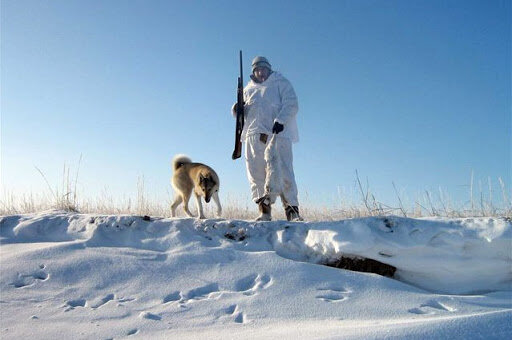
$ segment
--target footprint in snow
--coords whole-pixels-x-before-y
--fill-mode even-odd
[[[425,303],[421,305],[417,308],[413,308],[408,310],[410,313],[417,314],[426,314],[430,315],[432,314],[436,314],[436,311],[447,312],[454,312],[458,310],[456,308],[451,306],[445,302],[443,302],[436,300],[430,300]]]
[[[224,313],[230,315],[234,315],[237,311],[238,313],[238,305],[234,304],[236,305],[232,305],[228,307],[223,310]]]
[[[435,300],[431,300],[426,303],[421,305],[420,307],[428,307],[440,310],[448,311],[449,312],[453,312],[457,310],[457,309],[449,305],[444,302],[439,301]]]
[[[148,312],[144,311],[146,312],[141,312],[139,315],[139,317],[150,320],[159,321],[163,318],[162,317],[158,315]]]
[[[119,298],[121,299],[117,299],[117,302],[121,305],[122,303],[131,302],[137,300],[134,298]]]
[[[322,292],[322,294],[316,296],[317,299],[327,302],[339,302],[343,301],[347,299],[351,292],[350,290],[347,290],[343,288],[328,288],[326,289],[319,289],[317,290]]]
[[[221,296],[222,292],[219,291],[218,283],[213,283],[194,289],[190,290],[180,302],[185,303],[192,301],[197,301],[211,299],[217,299]]]
[[[236,323],[244,324],[248,322],[247,316],[242,312],[241,312],[237,314],[234,320],[235,324]]]
[[[413,309],[409,309],[408,312],[415,314],[421,315],[426,314],[428,315],[435,314],[434,312],[419,308],[411,308]]]
[[[335,293],[329,293],[325,294],[316,296],[317,299],[327,302],[339,302],[345,300],[346,298],[345,296]]]
[[[169,294],[163,298],[163,301],[164,305],[166,303],[178,301],[182,300],[183,297],[182,296],[181,292],[177,291],[174,292]]]
[[[66,312],[73,310],[78,307],[85,307],[87,302],[85,299],[75,299],[77,300],[72,300],[66,301],[65,305],[62,307],[68,307],[65,309],[65,313]]]
[[[139,331],[138,329],[133,329],[127,332],[127,336],[129,336],[137,334]]]
[[[114,300],[115,296],[114,294],[108,294],[108,295],[102,298],[94,300],[90,305],[91,308],[94,309],[98,308],[104,305],[110,301]]]
[[[38,269],[34,271],[30,274],[20,274],[19,272],[15,281],[10,284],[16,288],[21,288],[31,286],[39,282],[43,282],[48,280],[50,276],[45,271],[46,267],[44,264],[40,264]]]
[[[88,307],[92,309],[97,309],[103,306],[111,301],[117,301],[119,306],[123,304],[121,303],[134,301],[136,299],[130,298],[126,298],[116,299],[115,294],[109,294],[101,298],[97,298],[90,301],[85,300],[87,299],[80,299],[70,300],[66,301],[64,307],[66,312],[73,310],[78,307]]]
[[[221,314],[221,318],[223,316],[233,317],[233,322],[241,324],[244,324],[248,322],[248,319],[245,313],[242,312],[237,304],[235,304],[221,310],[222,316]]]
[[[267,275],[253,274],[237,281],[234,288],[236,292],[241,292],[245,295],[253,295],[259,290],[268,288],[273,282],[271,276]]]

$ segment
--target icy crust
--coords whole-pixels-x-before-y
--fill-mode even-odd
[[[190,248],[217,247],[249,252],[271,251],[284,258],[302,262],[325,263],[343,256],[369,258],[396,267],[395,279],[434,292],[454,294],[481,293],[512,290],[512,225],[510,220],[498,218],[432,219],[415,219],[394,217],[353,219],[334,222],[307,223],[278,221],[274,222],[251,222],[234,220],[156,219],[146,220],[140,216],[108,216],[73,214],[56,211],[51,211],[40,214],[2,217],[0,225],[1,244],[20,243],[63,242],[75,241],[86,247],[119,247],[141,249],[166,253],[183,252]]]

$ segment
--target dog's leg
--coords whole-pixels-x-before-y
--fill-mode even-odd
[[[175,199],[171,206],[171,216],[174,217],[176,216],[176,209],[178,205],[182,203],[183,200],[181,195],[178,195]]]
[[[190,193],[186,194],[186,195],[184,194],[183,196],[184,210],[186,214],[190,217],[195,217],[190,211],[188,205],[190,198]]]
[[[218,192],[215,192],[212,196],[213,199],[217,206],[217,211],[216,215],[217,217],[221,217],[222,211],[222,209],[218,195]]]
[[[198,216],[199,219],[203,219],[205,218],[204,214],[201,200],[201,196],[197,194],[195,194],[197,206]]]

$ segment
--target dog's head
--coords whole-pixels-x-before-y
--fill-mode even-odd
[[[199,184],[202,192],[206,201],[208,204],[213,194],[218,191],[218,184],[213,177],[209,174],[206,175],[200,174],[199,180]]]

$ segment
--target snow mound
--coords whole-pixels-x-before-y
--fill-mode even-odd
[[[207,220],[148,218],[140,216],[111,216],[74,214],[58,211],[50,211],[38,214],[0,217],[0,331],[3,339],[36,336],[47,338],[116,338],[129,336],[136,338],[281,338],[285,339],[308,338],[381,338],[466,337],[503,338],[512,335],[512,247],[512,226],[509,220],[497,218],[453,219],[366,218],[316,223],[276,221],[264,222],[212,219]],[[397,268],[393,279],[373,274],[353,272],[320,265],[338,259],[342,256],[372,259]]]
[[[139,216],[98,216],[50,212],[50,214],[3,217],[1,231],[2,243],[55,242],[82,241],[85,247],[125,247],[167,252],[196,243],[207,246],[223,244],[228,240],[239,242],[229,245],[233,249],[245,251],[274,251],[280,256],[294,260],[316,263],[324,263],[335,260],[343,256],[368,258],[396,267],[395,278],[427,290],[455,294],[466,294],[510,289],[512,284],[512,226],[510,221],[502,218],[472,218],[447,220],[415,219],[394,217],[353,219],[334,222],[307,223],[278,221],[274,222],[258,222],[215,220],[173,219],[155,219],[148,221]]]

